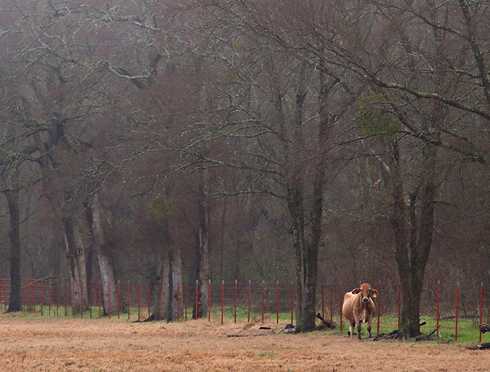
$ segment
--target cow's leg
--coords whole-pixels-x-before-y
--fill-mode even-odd
[[[368,317],[368,324],[367,331],[368,329],[369,338],[373,337],[372,336],[371,331],[372,328],[371,327],[371,317]]]
[[[355,322],[351,321],[350,323],[349,321],[349,327],[348,336],[352,337],[353,335],[353,330],[355,327]]]
[[[357,324],[358,339],[361,339],[361,330],[362,322],[360,319]]]

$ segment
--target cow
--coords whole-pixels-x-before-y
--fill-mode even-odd
[[[374,290],[369,283],[362,283],[360,286],[345,294],[342,309],[342,314],[349,322],[349,336],[353,337],[353,330],[357,325],[357,334],[359,339],[361,339],[361,325],[363,322],[368,324],[368,328],[369,338],[371,338],[371,320],[376,308],[375,304],[373,300],[377,298],[378,292],[375,288]]]

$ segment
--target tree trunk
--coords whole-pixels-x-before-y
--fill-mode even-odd
[[[160,266],[160,279],[157,286],[156,299],[152,307],[152,320],[161,320],[174,321],[182,317],[184,310],[183,291],[182,268],[182,262],[180,249],[176,248],[170,250],[162,255]]]
[[[72,217],[64,217],[63,220],[65,243],[65,251],[68,263],[68,269],[70,280],[71,302],[73,312],[85,311],[88,307],[88,292],[86,268],[85,245],[83,241],[82,231],[80,223],[75,223]]]
[[[162,255],[160,265],[160,278],[159,282],[157,286],[157,301],[155,301],[152,307],[152,318],[155,320],[169,320],[170,309],[171,287],[171,279],[170,258],[167,252],[166,254]]]
[[[113,260],[109,250],[109,246],[104,229],[103,213],[98,194],[97,193],[94,197],[91,208],[89,207],[91,219],[91,228],[100,276],[102,290],[102,294],[104,314],[107,315],[117,312],[117,307],[116,284],[114,270]]]
[[[7,199],[9,215],[9,227],[10,255],[9,259],[10,263],[10,288],[8,312],[13,312],[20,311],[22,306],[21,299],[21,253],[20,230],[19,196],[19,190],[10,190],[5,192],[6,199]]]
[[[208,282],[210,278],[209,257],[209,215],[208,190],[208,171],[202,166],[200,170],[199,195],[199,200],[198,213],[199,217],[198,246],[199,251],[198,254],[199,259],[198,272],[200,303],[199,310],[199,314],[195,314],[196,318],[207,316],[208,292]]]
[[[180,249],[176,246],[174,250],[170,254],[170,274],[172,293],[172,301],[171,308],[169,312],[170,316],[168,320],[176,320],[183,317],[184,312],[183,289],[182,264],[182,258]]]
[[[417,198],[417,192],[412,193],[409,198],[410,202],[408,213],[404,195],[404,189],[400,166],[400,153],[397,142],[393,144],[393,165],[392,169],[393,191],[393,205],[392,224],[395,240],[395,254],[401,286],[401,314],[400,331],[405,338],[420,336],[420,304],[426,267],[429,257],[432,245],[434,225],[434,203],[436,192],[436,171],[437,147],[429,143],[424,144],[423,176],[420,185],[420,203]]]
[[[164,239],[168,246],[163,248],[159,257],[160,263],[159,282],[156,286],[156,293],[154,296],[155,300],[152,307],[152,313],[151,318],[154,320],[162,320],[173,321],[178,319],[184,314],[184,297],[183,293],[182,264],[181,249],[175,245],[172,238],[168,218],[162,221],[162,230]]]

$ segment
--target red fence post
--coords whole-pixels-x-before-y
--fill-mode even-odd
[[[196,280],[195,283],[195,291],[194,315],[194,319],[199,319],[199,280]]]
[[[436,320],[436,334],[439,339],[440,333],[440,299],[441,295],[440,290],[440,280],[438,280],[436,285],[435,294],[435,300]]]
[[[188,321],[187,310],[186,297],[187,299],[186,292],[186,286],[187,285],[183,284],[183,291],[182,289],[183,296],[184,314],[184,321]],[[160,289],[159,291],[159,299],[160,297]]]
[[[225,324],[224,323],[224,280],[221,281],[220,293],[220,297],[221,313],[221,325]]]
[[[321,313],[323,318],[325,319],[325,296],[324,285],[322,285],[321,288]]]
[[[455,336],[455,341],[459,340],[458,339],[459,325],[459,316],[460,300],[461,294],[459,284],[458,282],[456,289],[455,290],[455,299],[454,303],[455,309],[455,332],[454,330]]]
[[[65,280],[63,287],[63,296],[64,310],[64,314],[66,318],[68,315],[68,293],[69,287]]]
[[[128,321],[130,320],[131,312],[131,284],[129,279],[127,282],[127,300],[126,298],[127,306],[127,317]]]
[[[339,315],[339,326],[340,332],[342,335],[343,331],[343,317],[342,312],[343,302],[343,298],[340,302]]]
[[[211,322],[212,303],[212,282],[210,278],[208,281],[207,296],[208,302],[207,306],[208,310],[208,321]]]
[[[265,297],[266,293],[265,282],[264,280],[262,283],[262,297],[261,314],[261,322],[264,323],[265,313]]]
[[[251,319],[251,315],[252,289],[252,282],[253,281],[249,280],[247,302],[247,321],[249,324]]]
[[[142,286],[141,282],[138,282],[137,285],[137,298],[138,316],[138,321],[142,320],[141,319],[141,304],[142,290],[141,286]]]
[[[484,314],[484,310],[485,294],[483,282],[482,281],[480,287],[479,306],[479,330],[480,328],[479,337],[479,343],[482,343],[483,338],[483,334],[481,330],[483,324]]]
[[[117,299],[117,318],[120,319],[121,303],[121,284],[120,280],[118,280],[117,285],[116,295]]]
[[[275,298],[276,310],[276,324],[280,323],[279,322],[280,303],[280,291],[279,282],[277,279],[276,284]]]
[[[233,303],[234,323],[238,322],[237,321],[237,303],[238,285],[238,281],[239,280],[235,279],[234,284],[234,290]]]
[[[49,284],[48,284],[45,289],[45,302],[48,307],[48,317],[50,316],[51,308],[49,300]]]
[[[60,290],[59,279],[57,279],[56,286],[56,317],[59,317],[59,313],[60,297]]]
[[[397,316],[397,329],[400,329],[401,321],[401,290],[399,286],[397,288],[396,304]]]
[[[152,297],[152,287],[150,282],[148,285],[147,303],[147,307],[148,319],[151,317],[151,313]]]
[[[334,288],[332,288],[330,298],[330,321],[333,322],[334,308],[334,303],[335,293]]]

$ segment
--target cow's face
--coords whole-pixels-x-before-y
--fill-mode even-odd
[[[378,291],[370,287],[372,286],[368,283],[362,283],[359,288],[356,289],[352,292],[355,294],[360,294],[360,300],[362,304],[368,304],[370,298],[375,299],[377,296]]]

